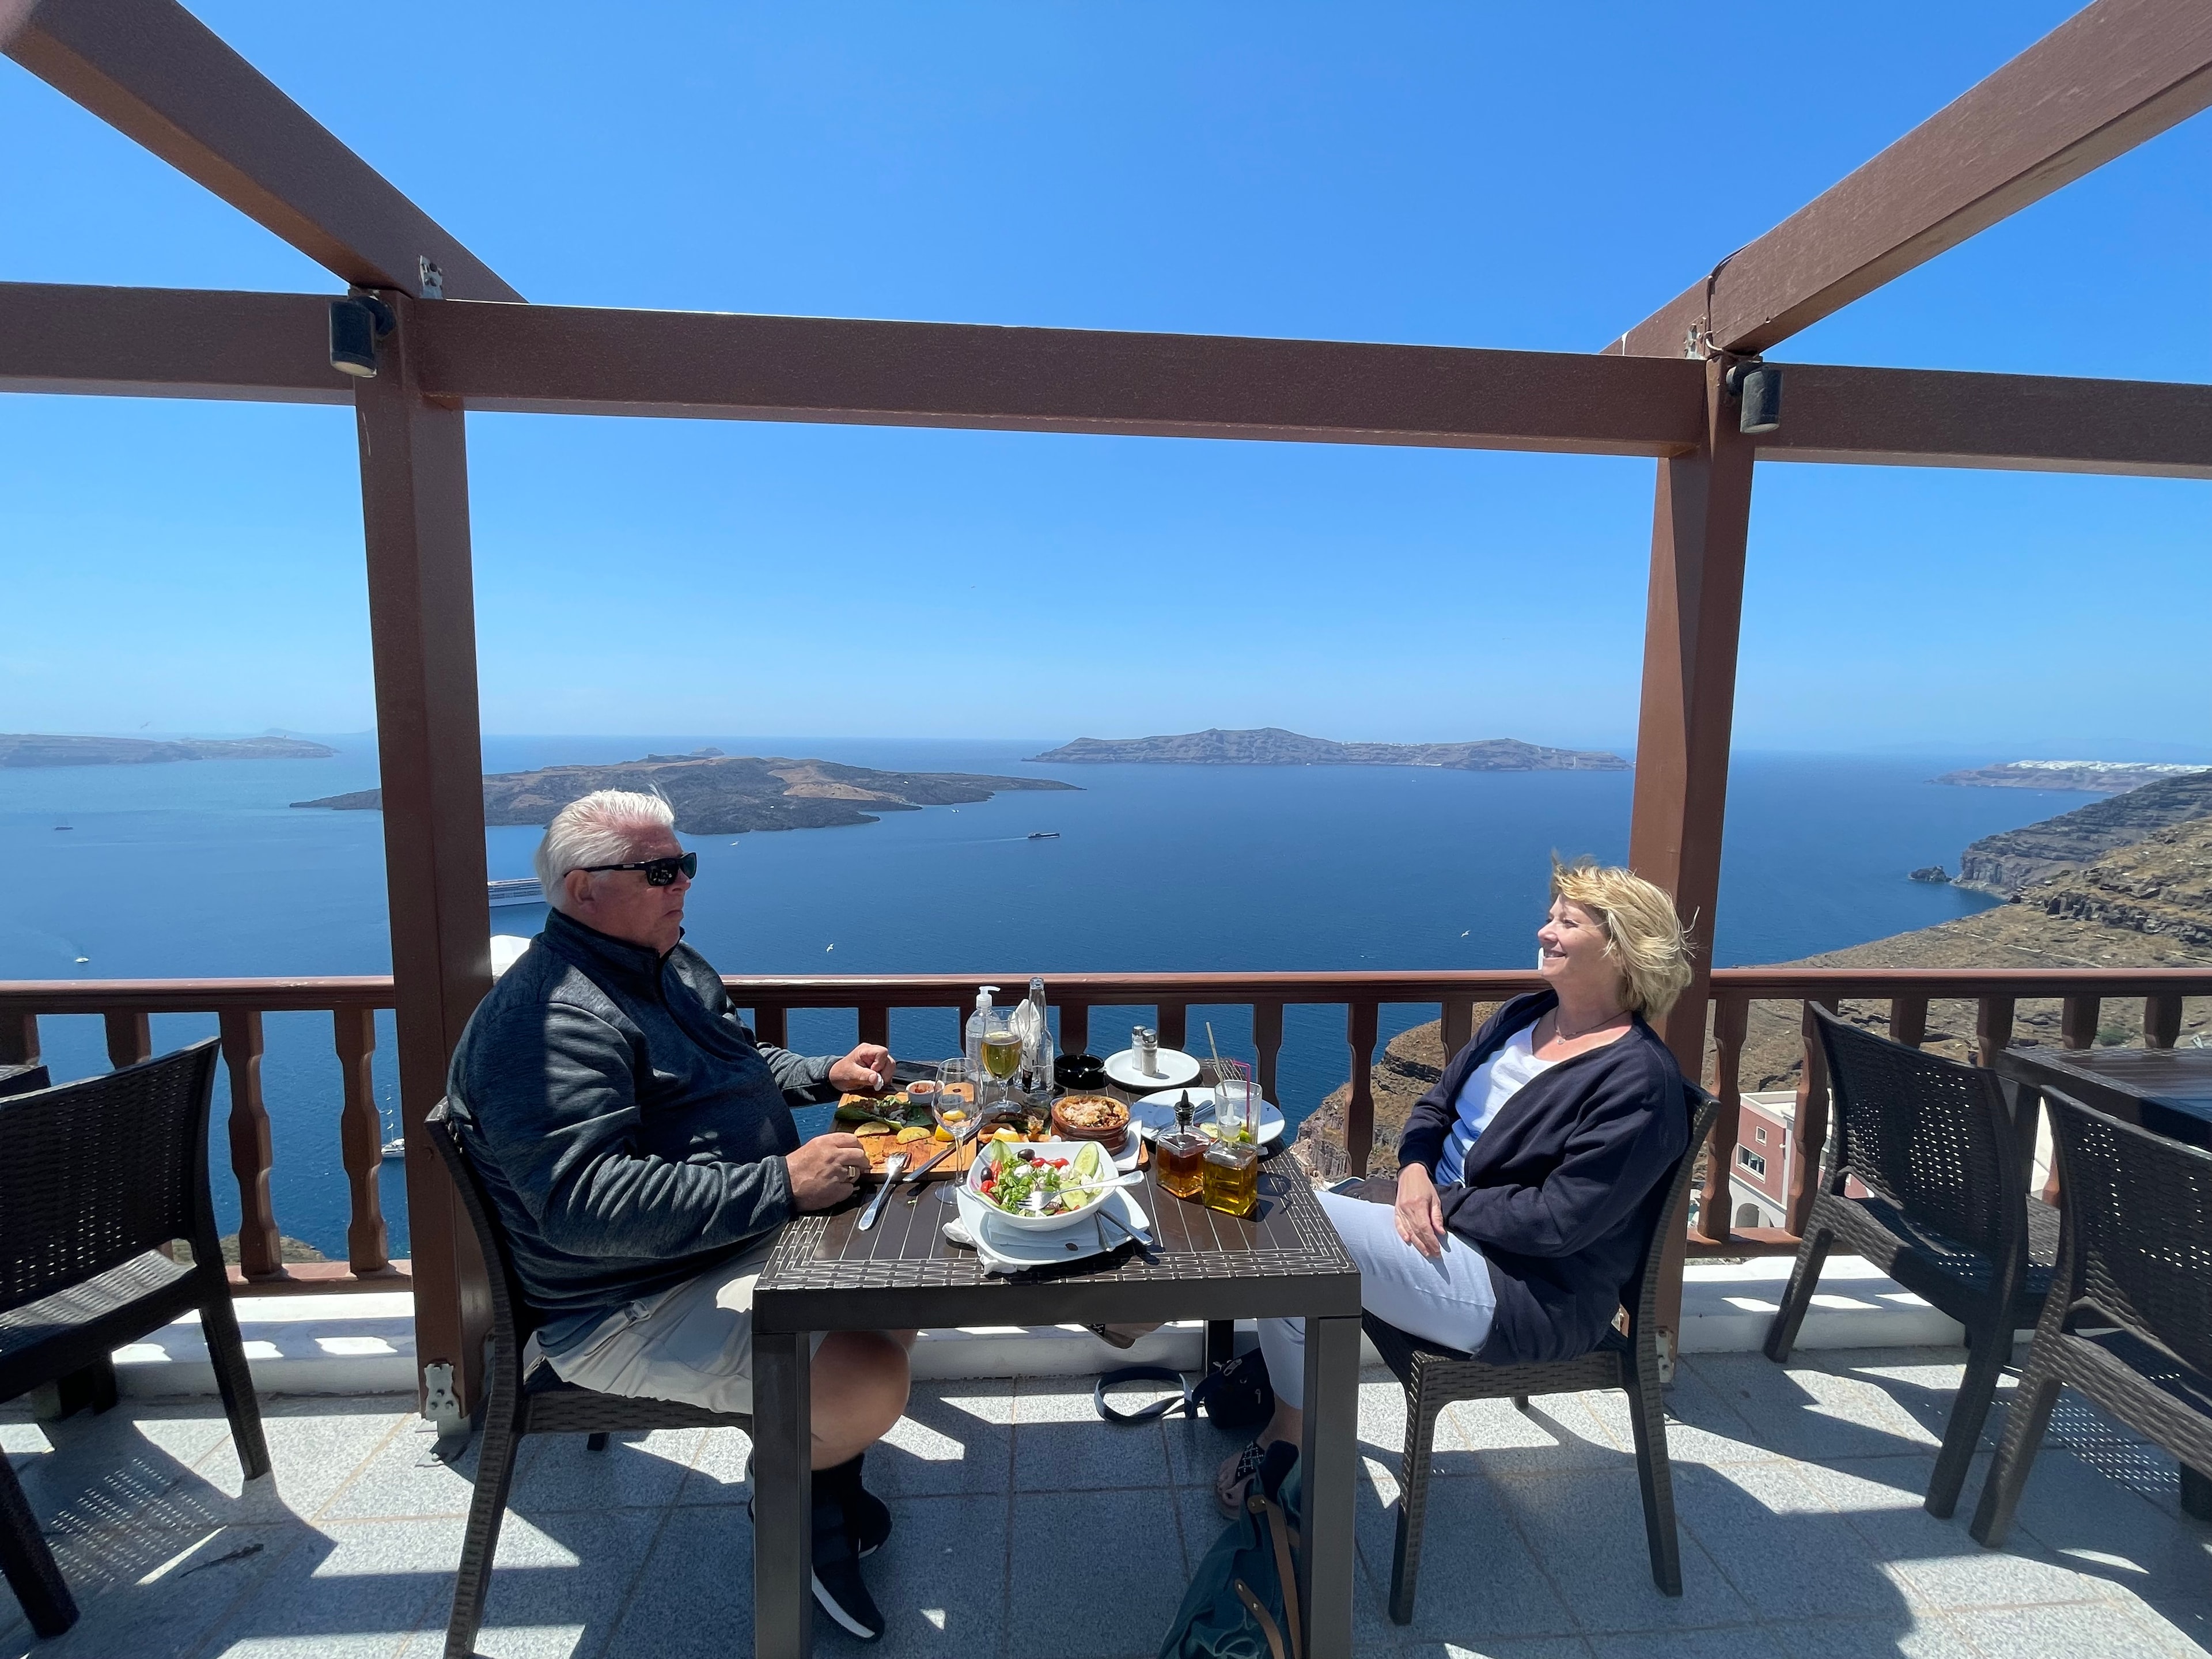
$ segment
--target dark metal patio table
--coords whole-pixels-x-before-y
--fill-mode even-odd
[[[1995,1056],[1992,1068],[2002,1076],[2034,1091],[2054,1089],[2109,1115],[2185,1143],[2212,1150],[2212,1048],[2057,1049],[2038,1048],[2004,1048]]]
[[[810,1334],[816,1331],[975,1326],[1121,1323],[1300,1316],[1308,1319],[1304,1479],[1305,1519],[1298,1585],[1312,1659],[1345,1659],[1351,1653],[1353,1526],[1360,1322],[1358,1273],[1316,1200],[1304,1171],[1285,1148],[1261,1164],[1260,1211],[1249,1220],[1224,1216],[1162,1192],[1151,1175],[1135,1192],[1152,1220],[1152,1245],[1006,1279],[988,1276],[974,1253],[946,1243],[939,1230],[951,1212],[927,1194],[914,1206],[896,1193],[871,1232],[855,1231],[860,1203],[789,1223],[757,1285],[755,1297],[756,1659],[799,1659],[809,1652],[811,1624],[809,1446]]]

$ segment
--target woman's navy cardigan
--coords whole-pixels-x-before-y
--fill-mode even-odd
[[[1477,1357],[1493,1364],[1552,1361],[1577,1357],[1594,1348],[1613,1320],[1665,1200],[1664,1180],[1688,1144],[1689,1120],[1683,1079],[1671,1051],[1639,1016],[1626,1036],[1554,1065],[1516,1091],[1468,1150],[1462,1182],[1439,1189],[1447,1228],[1478,1246],[1488,1262],[1498,1298],[1492,1331]],[[1556,994],[1546,989],[1513,1000],[1494,1014],[1413,1108],[1399,1145],[1400,1165],[1420,1164],[1431,1174],[1457,1115],[1456,1099],[1468,1078],[1517,1030],[1532,1025],[1556,1004]]]

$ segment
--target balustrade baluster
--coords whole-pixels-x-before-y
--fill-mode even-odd
[[[104,1013],[107,1050],[112,1067],[118,1069],[141,1063],[153,1057],[149,1014],[143,1011],[114,1010]]]
[[[1187,1052],[1188,1048],[1188,1003],[1161,1001],[1157,1006],[1157,1029],[1161,1047]]]
[[[1472,1040],[1474,999],[1462,997],[1446,999],[1441,1006],[1441,1039],[1446,1064]]]
[[[356,1276],[380,1273],[389,1269],[387,1231],[381,1210],[380,1176],[382,1162],[383,1126],[375,1102],[374,1079],[374,1011],[356,1006],[333,1010],[334,1044],[340,1067],[343,1097],[340,1127],[342,1158],[349,1182],[351,1206],[348,1229],[348,1263]]]
[[[40,1063],[41,1054],[37,1016],[33,1013],[0,1013],[0,1065],[30,1066]]]
[[[282,1275],[281,1239],[273,1217],[269,1183],[273,1158],[270,1122],[262,1096],[263,1022],[258,1010],[229,1009],[220,1014],[222,1050],[229,1079],[231,1103],[228,1127],[232,1165],[240,1197],[240,1267],[248,1280]]]
[[[787,1010],[780,1005],[774,1006],[755,1004],[752,1028],[758,1041],[773,1047],[784,1048],[789,1046]]]
[[[2160,994],[2145,998],[2143,1028],[2146,1046],[2154,1048],[2172,1048],[2178,1040],[2183,1013],[2182,997],[2178,994]]]
[[[1284,1005],[1279,1000],[1255,1001],[1252,1006],[1252,1025],[1257,1066],[1257,1081],[1263,1098],[1281,1104],[1277,1085],[1277,1068],[1284,1033]]]
[[[1715,1094],[1720,1106],[1708,1144],[1706,1165],[1700,1200],[1698,1232],[1701,1242],[1724,1246],[1731,1237],[1732,1174],[1735,1150],[1741,1139],[1741,1056],[1747,1029],[1749,1000],[1742,995],[1723,994],[1714,1002]]]
[[[2093,994],[2068,995],[2063,1000],[2062,1016],[2062,1042],[2068,1049],[2085,1049],[2093,1047],[2101,1012],[2101,999]]]
[[[1825,1056],[1812,1011],[1816,1005],[1834,1011],[1832,1000],[1808,1000],[1804,1004],[1802,1062],[1795,1119],[1794,1152],[1790,1180],[1787,1224],[1790,1232],[1802,1237],[1808,1221],[1813,1203],[1820,1189],[1829,1115],[1828,1080]]]
[[[1974,1063],[1985,1067],[1991,1066],[1996,1057],[2011,1041],[2014,1024],[2015,1000],[2013,997],[1994,995],[1983,997],[1978,1000],[1977,1026],[1973,1053]]]
[[[1899,993],[1891,998],[1890,1033],[1892,1040],[1916,1049],[1923,1044],[1926,1034],[1929,1001],[1926,994]]]
[[[1370,1001],[1352,1003],[1347,1009],[1347,1036],[1352,1061],[1350,1097],[1346,1119],[1346,1146],[1348,1174],[1359,1177],[1366,1175],[1374,1134],[1371,1066],[1379,1032],[1379,1004]]]
[[[858,1009],[858,1036],[860,1042],[889,1046],[890,1006],[886,1003],[861,1004]]]
[[[1068,1054],[1083,1054],[1089,1050],[1091,1004],[1082,1001],[1067,1001],[1058,1004],[1060,1018],[1060,1051]]]

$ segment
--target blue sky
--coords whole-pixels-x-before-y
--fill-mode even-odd
[[[1229,5],[532,6],[443,8],[422,52],[328,9],[197,1],[197,12],[534,301],[1593,350],[2066,16],[2064,3],[1489,7]],[[1623,747],[1633,738],[1652,465],[1632,460],[852,428],[473,416],[470,422],[486,730],[1068,737],[1273,723],[1347,738],[1524,738]],[[2212,485],[2171,481],[1768,465],[1758,479],[1737,729],[1741,746],[2212,759],[2212,653],[2203,649]],[[0,632],[0,728],[74,731],[360,730],[372,720],[354,437],[343,410],[0,398],[0,545],[12,625]],[[2212,125],[2202,116],[1796,338],[1778,358],[2188,380],[2212,379]],[[9,64],[1,70],[0,278],[331,291],[325,273]]]

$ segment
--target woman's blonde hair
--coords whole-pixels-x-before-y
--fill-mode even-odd
[[[1692,980],[1688,943],[1672,901],[1662,889],[1622,867],[1598,866],[1593,859],[1564,862],[1553,857],[1551,896],[1576,904],[1598,919],[1607,936],[1607,953],[1623,973],[1629,1009],[1650,1019],[1662,1018]]]

